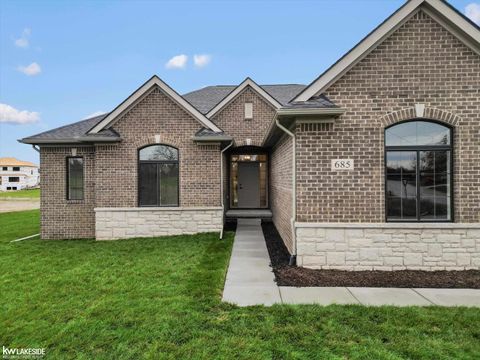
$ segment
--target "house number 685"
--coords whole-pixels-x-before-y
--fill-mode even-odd
[[[354,162],[353,159],[333,159],[331,165],[331,167],[332,171],[351,170],[353,170],[354,166]]]

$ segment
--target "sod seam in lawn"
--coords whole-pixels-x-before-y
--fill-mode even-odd
[[[40,197],[40,189],[24,189],[26,190],[10,191],[0,191],[0,199],[9,198],[20,198],[39,199]]]
[[[227,266],[233,240],[233,233],[227,233],[225,241],[218,240],[218,233],[102,242],[92,240],[48,241],[35,239],[14,243],[8,241],[38,232],[39,211],[0,214],[0,344],[9,347],[46,347],[46,359],[78,358],[83,359],[181,359],[185,358],[198,359],[409,359],[413,358],[436,359],[474,359],[480,357],[480,310],[472,308],[396,308],[392,307],[376,308],[357,306],[276,305],[270,308],[260,307],[240,308],[220,301]]]

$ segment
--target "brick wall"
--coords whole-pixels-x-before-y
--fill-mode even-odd
[[[292,160],[293,142],[290,136],[285,135],[275,146],[272,150],[270,158],[270,204],[273,215],[272,219],[290,253],[294,253],[292,238],[292,226],[291,222],[292,214]]]
[[[122,142],[114,145],[97,145],[96,147],[78,148],[77,154],[85,157],[85,201],[66,201],[66,157],[72,154],[72,147],[41,147],[42,184],[41,212],[42,238],[47,239],[80,238],[93,238],[95,234],[95,207],[138,207],[137,177],[138,148],[155,143],[155,135],[160,135],[160,142],[178,148],[179,152],[179,178],[180,206],[184,208],[193,207],[217,207],[221,205],[220,190],[220,154],[218,145],[196,145],[192,140],[192,136],[201,126],[198,122],[158,89],[155,89],[118,120],[113,128],[121,134]]]
[[[339,106],[347,110],[332,127],[325,128],[304,124],[297,126],[297,220],[308,222],[384,222],[384,131],[386,114],[408,108],[413,109],[415,103],[424,103],[430,110],[427,115],[434,119],[444,120],[442,114],[454,114],[454,202],[455,222],[476,222],[480,221],[480,127],[480,57],[468,48],[441,26],[421,11],[413,17],[328,89],[325,94]],[[355,160],[355,170],[346,172],[331,172],[330,166],[332,158],[351,158]]]
[[[155,89],[115,123],[112,127],[122,136],[122,142],[114,146],[98,146],[96,150],[96,179],[97,207],[138,207],[137,174],[138,148],[155,143],[155,135],[160,135],[160,143],[176,147],[179,151],[179,178],[180,206],[185,207],[208,206],[221,206],[220,189],[220,154],[218,145],[209,146],[197,145],[192,141],[192,136],[202,127],[195,119],[165,95],[159,89]]]
[[[84,157],[84,179],[85,183],[84,192],[84,200],[67,200],[66,180],[67,176],[66,158],[72,155],[72,149],[63,147],[41,147],[40,156],[41,178],[41,239],[50,239],[93,238],[95,234],[95,218],[93,209],[95,205],[95,162],[94,149],[91,147],[76,147],[77,155]]]
[[[228,104],[218,113],[212,119],[215,123],[219,127],[235,139],[235,146],[241,146],[246,145],[246,138],[251,139],[251,145],[261,146],[264,137],[273,119],[275,113],[275,109],[250,87],[248,86],[232,101]],[[253,103],[253,119],[249,120],[244,119],[244,103]]]

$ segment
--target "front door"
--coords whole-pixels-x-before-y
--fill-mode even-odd
[[[260,197],[259,174],[259,162],[238,162],[238,208],[260,208]]]

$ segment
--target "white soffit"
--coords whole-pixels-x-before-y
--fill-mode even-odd
[[[352,49],[302,91],[293,101],[307,101],[312,97],[321,94],[331,85],[366,56],[401,26],[421,9],[438,22],[472,50],[480,55],[480,32],[478,28],[457,11],[442,0],[410,0],[400,8],[361,41]]]
[[[266,100],[276,109],[280,108],[282,105],[262,88],[258,85],[250,78],[247,78],[231,92],[221,101],[212,109],[208,112],[206,116],[210,118],[216,114],[228,104],[248,86],[249,86]]]
[[[200,124],[215,132],[221,132],[223,131],[202,114],[187,101],[157,76],[155,75],[145,83],[132,94],[99,123],[87,133],[93,134],[97,133],[115,121],[120,116],[129,109],[152,90],[156,85],[170,98],[194,117]]]

